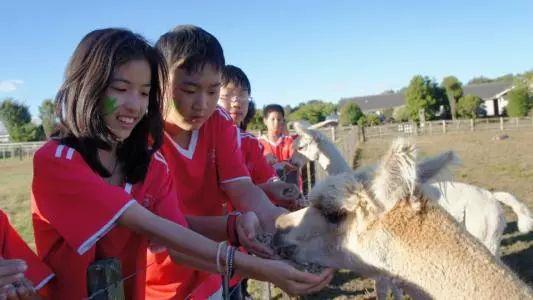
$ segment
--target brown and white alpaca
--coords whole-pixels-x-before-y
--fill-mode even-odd
[[[415,299],[533,299],[533,293],[530,288],[518,279],[500,260],[495,257],[476,239],[467,232],[443,209],[427,196],[420,187],[425,181],[434,176],[431,166],[425,167],[415,163],[415,147],[401,140],[395,142],[375,172],[362,171],[331,176],[316,185],[310,195],[312,206],[277,218],[273,245],[280,255],[300,263],[315,263],[336,268],[350,269],[370,278],[388,277]],[[434,172],[438,172],[438,168],[433,168]]]
[[[500,203],[510,206],[517,216],[518,229],[522,234],[533,230],[533,217],[527,206],[512,195],[505,192],[492,192],[482,188],[464,183],[451,181],[441,181],[437,182],[424,184],[423,188],[426,194],[430,195],[459,222],[465,225],[466,229],[486,246],[493,255],[498,256],[501,241],[506,224],[505,216]],[[324,134],[317,130],[322,124],[309,125],[306,121],[297,121],[292,125],[300,137],[294,142],[295,152],[291,162],[296,165],[303,165],[309,161],[318,161],[322,168],[330,175],[334,175],[350,171],[346,161],[337,149],[333,142],[328,139]],[[438,167],[442,164],[431,164]],[[426,167],[426,172],[432,171]]]

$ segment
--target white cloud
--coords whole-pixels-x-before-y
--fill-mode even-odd
[[[11,92],[15,91],[18,87],[24,83],[22,80],[0,80],[0,92]]]

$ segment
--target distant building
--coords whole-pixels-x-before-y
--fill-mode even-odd
[[[512,88],[512,83],[496,82],[490,83],[463,86],[463,95],[472,94],[480,97],[483,101],[483,106],[486,111],[486,116],[499,116],[503,114],[504,110],[508,103],[506,97],[508,93]],[[382,115],[384,110],[389,109],[393,109],[405,105],[405,96],[401,93],[391,93],[389,94],[371,95],[367,96],[344,98],[340,99],[340,105],[349,102],[355,102],[365,114],[371,113],[375,113],[378,115]]]
[[[501,116],[504,112],[504,110],[508,103],[506,97],[509,91],[513,88],[512,83],[493,82],[484,84],[468,85],[463,87],[463,95],[471,94],[475,95],[479,97],[483,100],[483,106],[486,111],[486,116]]]
[[[6,128],[2,122],[1,120],[0,122],[0,143],[8,143],[9,141],[9,134]]]

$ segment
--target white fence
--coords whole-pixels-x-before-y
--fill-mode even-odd
[[[5,159],[16,158],[20,159],[29,158],[33,157],[34,152],[42,146],[46,142],[26,142],[24,143],[0,143],[0,159]]]
[[[499,118],[469,119],[429,121],[418,125],[414,122],[408,123],[398,123],[367,127],[364,128],[364,135],[363,139],[403,136],[420,135],[435,135],[444,134],[465,133],[479,131],[508,131],[526,129],[533,129],[533,117],[511,118],[505,117]]]

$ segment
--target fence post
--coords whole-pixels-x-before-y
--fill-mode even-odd
[[[336,128],[337,127],[333,126],[331,128],[331,134],[332,142],[335,142],[336,140]]]
[[[500,130],[503,131],[504,130],[503,117],[500,117]]]
[[[519,126],[519,119],[517,116],[515,119],[515,125],[517,129]]]
[[[125,300],[122,278],[121,265],[119,260],[115,258],[110,258],[94,261],[89,267],[87,271],[87,282],[88,292],[92,299],[101,300]]]
[[[474,124],[474,119],[472,119],[474,118],[470,119],[470,127],[471,131],[474,131],[475,123]]]
[[[432,135],[432,130],[433,132],[432,127],[432,122],[428,122],[429,126],[429,135]]]
[[[444,120],[442,120],[442,130],[443,134],[446,134],[446,121]]]

